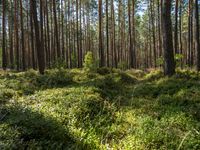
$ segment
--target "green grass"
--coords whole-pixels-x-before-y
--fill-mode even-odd
[[[160,149],[182,149],[186,150],[191,149],[200,149],[200,80],[198,75],[194,72],[184,71],[180,71],[174,76],[170,78],[163,76],[162,72],[156,71],[147,74],[141,71],[131,71],[123,72],[119,70],[113,70],[104,68],[96,73],[85,73],[84,71],[76,69],[70,70],[50,70],[46,71],[45,75],[40,75],[36,72],[32,70],[23,73],[5,72],[0,72],[0,149],[73,149],[77,150],[86,149],[96,150],[119,149],[127,150]]]

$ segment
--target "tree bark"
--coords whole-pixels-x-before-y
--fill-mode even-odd
[[[200,69],[200,48],[199,33],[199,6],[198,8],[199,4],[198,6],[198,0],[194,0],[195,8],[195,21],[196,27],[195,25],[196,30],[195,41],[195,45],[197,52],[197,70],[199,73]]]
[[[39,25],[37,15],[37,10],[36,1],[34,0],[30,0],[30,4],[32,8],[32,12],[31,12],[33,16],[35,31],[36,44],[37,54],[38,62],[39,70],[40,74],[44,74],[45,66],[44,51],[43,47],[41,43],[41,41],[39,29]]]
[[[162,7],[163,11],[162,12],[162,26],[163,38],[164,56],[164,74],[168,76],[175,74],[175,65],[173,49],[172,31],[171,14],[171,1],[167,0],[162,0],[164,1]]]
[[[103,38],[102,29],[102,0],[98,0],[99,4],[98,2],[99,8],[98,7],[99,13],[99,48],[100,62],[100,67],[101,67],[105,66],[104,61],[105,63],[104,58],[104,52],[103,45],[103,41],[102,36]]]
[[[2,66],[3,70],[6,70],[7,66],[7,62],[6,49],[6,27],[5,20],[6,6],[6,2],[7,1],[3,0],[2,5],[2,31],[3,29],[2,37],[3,35],[2,39],[3,37],[2,44]]]

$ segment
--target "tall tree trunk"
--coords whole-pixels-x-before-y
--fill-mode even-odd
[[[14,61],[13,46],[13,32],[11,31],[13,31],[12,16],[11,14],[9,21],[9,31],[10,45],[10,69],[14,69]]]
[[[40,0],[40,47],[43,52],[42,56],[43,54],[42,58],[43,56],[44,58],[45,52],[44,49],[45,51],[44,46],[44,36],[43,32],[44,34],[43,29],[43,0]],[[45,57],[43,61],[45,64]]]
[[[47,63],[49,68],[50,68],[50,63],[51,59],[50,58],[50,54],[51,50],[49,49],[51,49],[50,44],[50,36],[49,21],[49,14],[48,9],[49,11],[48,7],[48,3],[47,0],[46,1],[45,5],[46,3],[46,20],[47,34],[47,44],[46,59]]]
[[[179,47],[181,56],[182,54],[183,56],[183,50],[182,37],[182,0],[180,0],[179,6],[180,4],[179,11],[179,44],[180,46]],[[183,66],[183,59],[181,59],[181,69]]]
[[[33,16],[32,11],[33,13],[32,8],[30,5],[30,19],[31,33],[31,49],[32,55],[31,53],[32,57],[32,65],[33,69],[36,69],[35,56],[35,46],[34,43],[35,45],[34,40],[34,35],[33,20]]]
[[[98,0],[99,4],[98,2],[99,7],[98,11],[99,9],[99,48],[100,62],[100,67],[101,67],[105,66],[104,61],[105,63],[104,59],[104,55],[103,42],[102,26],[102,0]]]
[[[39,29],[39,25],[37,15],[37,8],[36,1],[34,0],[30,0],[30,4],[32,8],[32,12],[31,12],[33,16],[35,31],[36,44],[37,54],[38,61],[39,71],[42,74],[44,74],[45,66],[44,51],[41,41]]]
[[[160,58],[162,55],[162,46],[161,31],[161,18],[160,14],[161,10],[160,7],[161,9],[160,4],[161,6],[160,1],[161,0],[157,0],[157,8],[158,6],[157,11],[158,15],[157,13],[158,17],[158,44],[159,46],[158,47],[159,51],[158,49],[159,53],[158,51],[159,54],[158,54]]]
[[[192,1],[193,0],[189,0],[188,11],[188,50],[187,63],[190,67],[191,65],[191,43],[192,45],[191,40],[191,7],[192,3],[191,5]]]
[[[83,61],[82,57],[83,53],[83,48],[82,43],[83,45],[82,40],[82,12],[81,14],[82,6],[82,1],[80,1],[79,6],[79,16],[80,20],[79,29],[80,34],[79,43],[79,47],[80,45],[79,50],[79,57],[80,61],[79,59],[80,63],[79,61],[79,67],[82,67],[82,63]]]
[[[133,40],[132,36],[133,34],[132,30],[132,26],[131,22],[132,24],[131,19],[131,0],[129,0],[128,3],[128,16],[129,30],[129,48],[130,58],[129,63],[130,61],[130,66],[131,68],[135,68],[135,60],[134,53]]]
[[[132,0],[132,31],[133,37],[132,35],[133,41],[133,66],[134,64],[133,68],[136,68],[137,67],[136,52],[136,38],[135,23],[135,7],[136,3],[135,5],[135,0]]]
[[[18,0],[15,0],[15,15],[14,19],[15,21],[14,22],[15,26],[14,24],[15,28],[15,41],[16,55],[16,64],[18,72],[20,68],[19,53],[19,45],[18,30]]]
[[[78,22],[79,18],[79,2],[78,1],[80,0],[76,0],[76,40],[77,50],[78,62],[78,66],[80,69],[80,47],[79,42],[80,44],[79,39],[79,20]]]
[[[56,39],[55,44],[56,42],[57,56],[59,60],[61,56],[60,51],[59,37],[58,32],[58,26],[57,19],[56,4],[56,0],[53,0],[53,7],[54,19],[55,31],[54,35],[55,33],[55,41]]]
[[[178,51],[178,8],[179,2],[178,1],[180,0],[176,0],[175,7],[175,25],[174,40],[174,50],[175,54],[176,54],[180,53]]]
[[[108,0],[106,0],[106,41],[107,55],[107,67],[109,67],[109,58],[110,60],[109,55],[109,24],[108,11]]]
[[[61,37],[62,49],[61,47],[62,53],[62,59],[64,62],[65,58],[66,54],[65,56],[65,50],[64,45],[65,47],[64,42],[65,41],[64,34],[64,11],[63,13],[64,9],[62,0],[61,1],[61,35],[62,39]]]
[[[2,5],[2,31],[3,29],[2,37],[3,35],[2,40],[3,38],[2,43],[2,67],[5,71],[7,67],[7,63],[6,48],[6,25],[5,20],[6,6],[6,2],[7,1],[3,0]]]
[[[175,74],[175,64],[173,50],[172,30],[171,15],[171,1],[167,0],[162,0],[164,1],[162,7],[163,11],[162,12],[162,26],[163,38],[164,56],[164,71],[165,75],[170,76],[174,74]]]
[[[25,53],[24,38],[24,34],[23,19],[23,5],[22,0],[20,0],[20,15],[21,19],[20,17],[21,23],[21,42],[22,56],[22,70],[26,70],[26,65],[25,56],[26,58]]]
[[[152,0],[150,1],[150,5],[151,19],[152,30],[153,44],[153,51],[154,61],[154,65],[155,69],[157,66],[156,61],[157,57],[156,50],[156,46],[155,31],[155,26],[154,15],[155,17],[154,10],[154,1]]]
[[[116,68],[117,68],[117,56],[116,45],[116,40],[115,42],[116,38],[115,32],[116,34],[115,29],[115,17],[114,4],[114,0],[111,0],[111,14],[112,18],[111,16],[112,20],[112,48],[111,49],[113,53],[112,54],[112,66]]]
[[[197,52],[197,70],[199,73],[200,69],[200,48],[199,33],[199,9],[198,0],[194,0],[195,8],[195,23],[196,27],[195,25],[196,32],[195,39],[195,44]]]

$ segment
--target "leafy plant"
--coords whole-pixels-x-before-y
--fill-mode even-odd
[[[90,72],[96,72],[96,66],[93,55],[91,51],[87,52],[87,53],[84,58],[84,62],[83,67],[84,65],[84,71],[89,73]]]
[[[119,62],[117,66],[118,66],[118,68],[122,70],[126,70],[128,67],[128,65],[126,61],[123,61]]]
[[[158,66],[162,66],[164,63],[164,59],[165,58],[161,57],[156,60],[156,63]]]
[[[184,57],[182,54],[176,54],[175,56],[176,66],[179,67],[181,66],[181,62]]]

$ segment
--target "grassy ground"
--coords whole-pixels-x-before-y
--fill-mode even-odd
[[[183,149],[187,150],[192,149],[196,150],[200,148],[200,80],[196,73],[185,71],[180,71],[174,76],[170,78],[163,77],[161,72],[156,71],[146,74],[141,71],[132,71],[122,72],[118,70],[100,69],[97,74],[85,73],[80,70],[52,70],[48,71],[42,76],[34,71],[30,71],[23,73],[1,72],[0,75],[0,149],[76,149],[74,150],[89,149],[93,150],[98,149],[103,150],[112,149],[116,150],[120,149],[124,150],[163,149]]]

